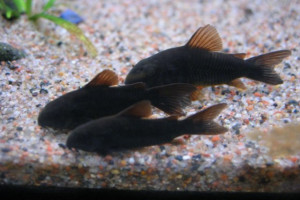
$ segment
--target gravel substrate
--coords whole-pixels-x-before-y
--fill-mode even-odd
[[[99,55],[95,58],[86,56],[86,50],[80,41],[63,29],[46,20],[40,20],[37,27],[24,16],[12,23],[1,19],[1,41],[25,50],[27,57],[9,64],[2,62],[0,68],[0,184],[61,186],[72,187],[108,188],[140,190],[239,191],[283,192],[300,191],[300,106],[299,64],[300,28],[300,1],[295,0],[275,1],[268,0],[210,1],[203,0],[177,1],[144,0],[140,1],[86,1],[57,1],[56,7],[50,11],[56,14],[69,7],[85,19],[79,26],[96,47]],[[276,50],[290,49],[293,54],[275,68],[285,82],[281,85],[273,86],[242,78],[247,88],[244,92],[225,85],[203,88],[204,97],[185,109],[188,116],[202,108],[222,102],[229,105],[215,121],[230,129],[224,135],[214,136],[185,136],[177,138],[174,143],[111,154],[103,157],[93,153],[71,151],[64,146],[68,135],[64,132],[43,129],[37,125],[37,116],[41,109],[50,101],[63,94],[84,85],[103,69],[112,69],[119,75],[121,84],[132,65],[144,58],[165,49],[185,44],[197,28],[208,24],[215,26],[223,40],[224,53],[245,53],[250,57]],[[163,113],[155,109],[152,117],[165,117]],[[40,9],[38,4],[35,9]]]

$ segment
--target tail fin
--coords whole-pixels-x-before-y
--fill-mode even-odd
[[[252,79],[270,84],[274,85],[281,84],[283,83],[282,79],[279,76],[274,70],[274,66],[280,63],[286,57],[291,55],[291,51],[289,50],[279,50],[281,51],[277,51],[268,53],[258,56],[247,59],[246,62],[253,64],[254,66],[248,74],[247,77]]]
[[[184,115],[182,110],[181,108],[185,107],[191,103],[190,98],[191,93],[195,91],[196,87],[190,84],[186,84],[176,83],[175,84],[171,84],[162,86],[155,87],[147,89],[149,93],[149,101],[150,99],[152,105],[162,110],[168,114],[173,115]]]
[[[184,120],[191,120],[195,126],[194,132],[198,132],[193,134],[209,135],[214,134],[220,134],[225,132],[229,130],[213,121],[213,119],[217,117],[220,113],[227,105],[226,103],[219,103],[221,104],[214,105],[189,117]]]

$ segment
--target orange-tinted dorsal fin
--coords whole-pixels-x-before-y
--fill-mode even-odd
[[[216,29],[212,26],[208,24],[208,25],[199,28],[193,35],[187,43],[186,46],[193,48],[199,48],[204,49],[210,51],[221,51],[222,49],[222,41]]]
[[[93,87],[101,85],[110,86],[119,84],[118,83],[118,77],[116,73],[110,70],[106,69],[105,69],[94,77],[86,86],[87,87]]]
[[[248,89],[246,87],[240,79],[236,79],[232,80],[232,81],[228,83],[228,85],[233,86],[240,89],[244,90]]]
[[[119,113],[118,116],[127,116],[140,118],[145,117],[149,117],[152,113],[151,105],[150,101],[148,101],[144,100],[146,101],[141,101],[127,108]]]
[[[230,54],[237,58],[243,59],[247,56],[246,55],[245,53],[237,53],[233,54]]]

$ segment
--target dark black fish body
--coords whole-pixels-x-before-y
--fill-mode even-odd
[[[86,86],[75,91],[70,92],[62,96],[47,104],[38,117],[38,124],[45,127],[50,127],[58,129],[73,129],[79,125],[94,119],[119,113],[120,111],[141,100],[150,100],[153,105],[171,114],[182,114],[181,108],[189,104],[188,95],[195,90],[194,86],[186,84],[173,84],[160,87],[146,89],[143,83],[138,83],[124,86],[112,87],[109,80],[107,84],[102,81],[106,79],[103,75],[107,77],[115,76],[117,78],[112,71],[106,70],[97,76],[88,84]],[[100,84],[96,82],[100,80]]]
[[[172,117],[160,119],[143,119],[140,117],[145,117],[152,113],[149,101],[142,101],[126,109],[117,115],[98,119],[89,122],[78,127],[72,131],[67,140],[67,146],[70,148],[75,148],[90,152],[97,152],[100,154],[106,154],[110,152],[137,148],[171,142],[174,138],[184,134],[218,134],[226,132],[228,130],[212,121],[220,112],[221,110],[225,108],[226,104],[219,104],[206,109],[195,114],[183,120],[179,120],[175,117]],[[136,115],[137,109],[139,113]]]
[[[245,76],[249,67],[245,61],[230,55],[216,52],[212,52],[201,49],[194,48],[190,48],[186,46],[179,47],[173,48],[161,52],[139,62],[131,71],[133,78],[136,69],[137,71],[141,65],[148,74],[139,81],[144,81],[148,87],[173,83],[187,83],[204,86],[208,85],[221,84],[227,83],[234,79]],[[126,83],[131,83],[130,79],[131,75],[129,74],[126,79]]]
[[[187,83],[199,86],[205,86],[223,84],[233,85],[234,86],[245,89],[245,87],[239,78],[244,77],[260,81],[271,84],[281,84],[282,80],[273,69],[274,65],[280,63],[283,59],[292,53],[288,50],[283,50],[265,54],[244,60],[245,54],[241,53],[235,54],[227,54],[219,52],[218,51],[222,50],[222,42],[216,30],[212,27],[208,25],[198,29],[186,45],[165,50],[138,62],[131,70],[126,78],[125,83],[130,84],[136,82],[145,82],[147,87],[151,87],[165,84],[176,83]]]

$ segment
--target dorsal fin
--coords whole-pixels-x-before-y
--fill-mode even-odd
[[[247,56],[246,55],[245,53],[237,53],[233,54],[230,54],[237,58],[243,59]]]
[[[144,117],[148,117],[152,114],[151,109],[151,105],[150,101],[148,101],[144,100],[146,101],[141,101],[127,108],[119,113],[118,116],[128,116],[140,118]]]
[[[193,35],[187,43],[186,46],[194,48],[199,48],[204,49],[210,51],[218,51],[222,50],[222,41],[216,29],[212,26],[208,24],[208,25],[199,28]]]
[[[116,73],[110,70],[106,69],[96,75],[85,87],[93,87],[101,85],[110,86],[119,84],[118,83],[118,77]]]

